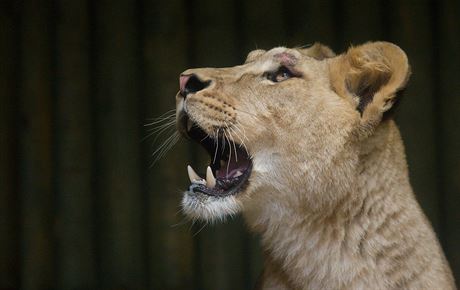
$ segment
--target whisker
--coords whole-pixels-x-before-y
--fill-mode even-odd
[[[230,129],[234,134],[238,136],[241,141],[240,147],[241,146],[243,146],[245,148],[246,152],[249,152],[244,139],[248,140],[248,139],[241,130],[235,123]],[[243,134],[243,138],[242,139],[236,130],[239,130],[240,133]]]
[[[176,144],[180,137],[179,136],[175,136],[169,143],[162,151],[158,156],[158,160],[164,157],[165,154]]]
[[[165,148],[165,151],[164,149],[163,155],[168,151],[170,150],[172,146],[176,144],[179,139],[180,138],[179,133],[175,132],[174,135],[175,135],[173,139],[169,144],[167,148]]]
[[[229,162],[228,160],[226,171],[228,177],[229,168],[230,162],[231,164],[231,160],[232,154],[230,149],[229,152]],[[227,136],[225,130],[224,133],[224,145],[227,140],[229,142],[229,146],[231,150],[231,148],[230,142]]]
[[[243,142],[245,138],[246,141],[250,141],[249,140],[246,135],[243,127],[243,129],[242,129],[237,125],[241,125],[241,124],[238,120],[236,125],[235,123],[233,127],[236,129],[234,130],[238,130],[243,136],[243,140],[242,138]]]
[[[152,156],[155,156],[158,152],[158,155],[160,155],[163,149],[167,147],[170,143],[171,142],[174,140],[177,135],[176,136],[176,132],[175,132],[165,140],[160,147],[157,148],[152,154]]]
[[[165,116],[166,115],[171,115],[173,111],[175,115],[175,113],[176,109],[171,109],[167,111],[161,115],[157,117],[153,118],[149,118],[146,120],[150,121],[154,121]]]
[[[174,129],[173,130],[176,128],[171,128],[171,126],[168,126],[163,128],[159,131],[155,132],[156,134],[155,139],[154,137],[153,143],[155,143],[158,138],[165,132],[168,130]],[[176,130],[175,132],[177,132]]]
[[[157,161],[158,157],[165,146],[172,140],[174,135],[172,135],[166,139],[152,154],[152,157],[155,157],[153,164],[154,163]]]
[[[191,218],[191,221],[188,231],[191,232],[197,220],[196,218]]]
[[[254,101],[258,102],[258,106],[261,107],[265,107],[265,105],[262,101],[262,97],[258,94],[254,92],[253,88],[249,86],[246,86],[246,88],[251,92],[252,98],[250,99],[256,100]]]
[[[239,137],[240,141],[241,139],[241,143],[239,145],[240,149],[242,146],[246,151],[247,153],[248,151],[246,144],[245,144],[243,139],[238,136],[237,132],[235,130],[231,129],[230,129],[232,133]]]
[[[257,120],[261,122],[260,118],[256,115],[252,113],[248,112],[247,111],[236,108],[235,109],[235,110],[249,115]]]
[[[177,122],[174,120],[170,120],[170,121],[163,123],[165,124],[160,124],[152,128],[147,129],[148,132],[152,132],[154,133],[160,130],[165,127],[170,126],[175,124]]]
[[[156,139],[155,137],[154,141],[164,132],[169,129],[175,124],[173,123],[169,124],[166,124],[153,131],[148,133],[145,137],[141,139],[141,142],[145,141],[145,140],[154,135],[157,134]]]
[[[209,134],[206,134],[206,136],[199,141],[201,142],[205,140],[210,137]]]
[[[177,142],[180,138],[180,134],[176,131],[166,139],[152,154],[152,157],[154,157],[154,160],[151,165],[152,166],[166,154]]]
[[[245,139],[249,141],[249,140],[246,135],[246,132],[243,125],[238,121],[237,120],[237,124],[239,124],[235,126],[237,128],[241,130],[243,135],[245,138]],[[237,126],[240,125],[241,125],[241,129],[239,126]]]
[[[225,130],[223,130],[224,138],[224,140],[221,152],[222,152],[223,155],[225,151],[226,142],[225,141]]]
[[[186,219],[182,219],[181,221],[177,223],[170,226],[172,228],[173,228],[177,227],[182,226],[188,223],[188,220]]]
[[[231,138],[232,136],[233,149],[235,152],[235,159],[237,163],[238,161],[238,153],[236,151],[235,137],[234,139],[231,132],[229,129],[228,133],[230,136]]]
[[[170,125],[170,124],[174,124],[176,123],[176,119],[174,117],[170,117],[172,118],[165,119],[155,123],[152,123],[144,125],[145,130],[149,132],[152,132],[159,129],[159,128]]]
[[[230,138],[233,144],[233,148],[235,153],[235,158],[236,162],[238,162],[238,158],[235,142],[233,135],[232,137],[232,132],[234,131],[230,130],[230,127],[226,124],[225,126],[226,128]],[[232,148],[229,143],[230,149],[231,150]]]
[[[217,138],[215,138],[216,142],[216,147],[214,155],[213,162],[214,164],[216,161],[217,155],[219,144],[218,136],[219,132],[220,129],[217,129]]]
[[[202,231],[208,224],[207,220],[202,227],[194,234],[193,233],[193,237],[194,237]]]
[[[144,124],[144,127],[152,126],[159,123],[163,122],[167,120],[174,120],[175,122],[175,113],[169,116],[156,118],[156,119],[148,123]]]

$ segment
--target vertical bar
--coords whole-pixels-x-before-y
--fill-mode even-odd
[[[142,142],[143,149],[145,188],[145,201],[147,205],[147,235],[149,289],[194,289],[194,282],[193,251],[194,245],[189,225],[180,211],[180,204],[182,192],[188,185],[188,178],[186,172],[186,166],[191,158],[188,154],[189,150],[183,142],[176,145],[165,155],[154,164],[152,163],[157,155],[151,156],[175,130],[175,118],[174,114],[175,104],[175,96],[178,90],[178,74],[187,68],[188,45],[186,31],[186,14],[191,12],[185,10],[184,1],[175,0],[171,1],[144,0],[143,5],[142,21],[143,33],[142,41],[143,87],[142,105],[143,125],[152,122],[152,118],[160,116],[167,117],[163,122],[145,126],[141,136],[147,136],[155,128],[170,122],[168,129],[160,135],[155,134],[145,138]]]
[[[186,28],[186,39],[187,61],[187,67],[197,67],[196,57],[198,48],[196,44],[199,40],[196,36],[197,24],[197,20],[198,16],[196,12],[199,9],[195,0],[184,0],[184,5],[185,11],[187,11],[185,20]],[[202,256],[202,248],[200,242],[200,237],[196,234],[197,233],[193,226],[197,227],[193,221],[189,231],[194,233],[192,237],[194,246],[193,249],[193,269],[194,267],[193,276],[193,283],[194,289],[198,290],[202,288],[203,282],[203,278],[201,274]],[[204,156],[198,152],[196,147],[193,147],[189,142],[188,149],[191,164],[195,166],[197,161]]]
[[[207,290],[216,289],[246,289],[251,287],[245,284],[248,279],[244,270],[248,261],[245,255],[247,235],[241,218],[227,220],[223,223],[212,225],[206,225],[202,224],[194,229],[196,236],[199,248],[201,262],[198,269],[201,283],[199,289]],[[243,61],[238,53],[241,49],[237,43],[240,38],[237,34],[235,19],[231,12],[236,9],[234,1],[227,0],[225,1],[201,0],[195,1],[196,9],[194,14],[196,19],[194,32],[195,42],[195,60],[198,67],[212,67],[233,66],[239,64]],[[209,155],[201,154],[195,168],[200,172],[204,172],[206,167],[209,163]],[[253,27],[256,22],[253,18],[251,24],[247,28]],[[256,32],[266,32],[262,29]],[[265,41],[261,37],[258,41]],[[271,5],[268,1],[265,5]],[[205,153],[200,149],[199,153]]]
[[[283,9],[283,1],[279,0],[265,1],[262,6],[258,1],[245,1],[243,9],[246,17],[245,21],[243,21],[246,32],[247,43],[245,43],[245,51],[250,51],[258,48],[263,49],[269,49],[278,46],[285,46],[285,22],[282,15]]]
[[[310,0],[306,9],[306,13],[305,20],[307,24],[305,36],[309,44],[311,44],[318,41],[333,48],[335,50],[345,44],[340,43],[340,26],[337,25],[339,20],[336,16],[335,9],[336,11],[336,4],[334,0],[316,1]]]
[[[92,2],[95,29],[93,34],[94,48],[94,75],[96,135],[96,167],[95,175],[97,223],[98,278],[101,284],[98,289],[144,289],[146,278],[144,259],[142,204],[140,145],[140,131],[141,127],[139,107],[139,72],[137,2],[125,0],[115,1],[106,1]]]
[[[381,3],[378,1],[354,0],[343,1],[343,22],[342,26],[343,32],[343,38],[346,43],[341,44],[345,46],[352,44],[356,45],[371,41],[382,40],[383,33],[382,22],[382,18],[388,16],[381,10]]]
[[[0,289],[7,289],[19,288],[19,214],[17,182],[17,177],[18,171],[16,159],[17,135],[16,125],[17,109],[16,93],[18,60],[18,37],[19,33],[18,24],[18,5],[12,1],[5,1],[0,4],[0,88],[0,134]]]
[[[456,79],[460,72],[460,38],[460,26],[458,22],[460,15],[460,2],[453,0],[443,0],[432,3],[438,6],[437,13],[437,28],[436,32],[438,43],[438,70],[434,72],[439,82],[437,88],[440,89],[436,92],[437,114],[439,120],[438,129],[438,152],[440,160],[439,176],[443,191],[440,195],[441,232],[443,245],[457,282],[460,281],[460,255],[458,248],[460,241],[460,232],[458,228],[458,222],[460,218],[460,134],[459,126],[460,122],[460,83]]]
[[[389,14],[394,20],[389,31],[390,40],[396,43],[407,53],[413,72],[402,103],[396,115],[396,120],[401,130],[402,136],[405,143],[408,162],[410,170],[410,177],[416,196],[437,231],[439,224],[438,214],[439,204],[437,183],[435,174],[436,170],[435,125],[435,117],[433,111],[435,91],[432,75],[434,67],[432,57],[433,53],[431,13],[428,0],[421,1],[392,1],[389,7]]]
[[[245,289],[253,289],[262,270],[263,259],[260,244],[259,236],[249,233],[245,233],[242,238],[242,243],[240,255],[242,255],[243,263],[239,270],[244,273],[243,277],[244,281],[243,284]],[[247,19],[247,12],[245,8],[245,0],[239,0],[234,2],[233,10],[234,16],[234,28],[236,32],[234,42],[235,40],[236,57],[239,59],[235,62],[238,64],[242,63],[246,58],[250,50],[246,50],[249,45],[248,36],[246,32],[247,28],[245,24],[245,19]],[[242,216],[238,218],[235,223],[240,224],[245,227]]]
[[[296,0],[294,1],[283,1],[283,20],[285,24],[285,34],[288,38],[288,46],[291,47],[310,45],[316,42],[320,42],[332,48],[337,47],[342,47],[342,43],[338,41],[341,25],[336,25],[341,18],[338,19],[335,14],[336,4],[334,0],[314,1],[308,1]]]
[[[56,232],[57,242],[57,281],[56,285],[58,289],[96,289],[93,235],[93,199],[94,193],[92,189],[92,144],[93,140],[92,129],[90,82],[89,53],[89,23],[88,6],[86,1],[78,1],[56,0],[57,15],[56,40],[57,90],[55,119],[56,133],[56,200],[57,228]]]
[[[319,17],[313,13],[311,7],[316,5],[321,9],[327,6],[330,1],[318,1],[314,2],[298,1],[289,2],[277,0],[266,2],[262,5],[254,1],[245,1],[243,7],[245,19],[242,22],[245,36],[243,46],[246,53],[258,48],[268,50],[278,46],[299,46],[307,44],[311,44],[316,40],[324,41],[322,39],[314,39],[310,38],[310,33],[323,26],[317,24],[322,24]],[[263,260],[260,242],[260,237],[250,234],[245,234],[242,249],[243,266],[236,271],[244,270],[245,288],[250,289],[254,287],[256,282],[259,277],[263,267]]]
[[[52,53],[52,40],[53,32],[50,23],[52,8],[49,1],[29,1],[25,0],[22,7],[21,56],[20,107],[20,149],[19,158],[21,174],[20,178],[22,225],[22,243],[21,247],[22,263],[22,289],[51,289],[54,285],[55,278],[54,255],[54,221],[53,187],[52,176],[53,172],[52,147],[52,107],[53,94],[52,81],[53,76]]]

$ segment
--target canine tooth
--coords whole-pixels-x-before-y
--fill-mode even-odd
[[[189,164],[187,167],[187,169],[190,181],[193,182],[200,181],[198,180],[202,180],[204,179],[200,177],[193,169]]]
[[[206,175],[206,179],[207,187],[212,188],[214,188],[216,184],[216,180],[212,172],[212,170],[210,166],[208,166],[207,169]]]

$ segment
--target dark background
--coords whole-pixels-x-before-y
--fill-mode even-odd
[[[407,53],[412,65],[413,74],[397,117],[406,146],[412,182],[418,198],[435,229],[458,280],[460,276],[460,95],[460,0],[424,1],[341,1],[335,0],[313,1],[231,1],[199,0],[7,1],[1,0],[0,8],[0,289],[233,289],[250,289],[261,268],[261,256],[257,238],[247,233],[240,217],[221,225],[186,224],[179,208],[181,192],[188,184],[186,165],[199,159],[200,150],[182,141],[153,167],[151,154],[160,143],[152,138],[143,139],[148,133],[144,125],[152,118],[174,108],[174,96],[178,88],[178,74],[190,66],[227,66],[241,63],[250,50],[281,45],[298,46],[321,41],[340,53],[350,45],[372,40],[386,40],[398,43]]]

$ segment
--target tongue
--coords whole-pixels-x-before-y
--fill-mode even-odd
[[[228,175],[226,169],[222,169],[217,171],[217,177],[223,179],[228,179],[237,177],[241,175],[242,175],[242,171],[238,169],[234,169],[234,170],[228,172]]]
[[[223,166],[218,170],[217,169],[216,176],[218,178],[225,179],[234,178],[239,176],[242,175],[244,171],[248,168],[249,164],[249,160],[243,156],[239,156],[238,160],[232,156],[232,158]]]

